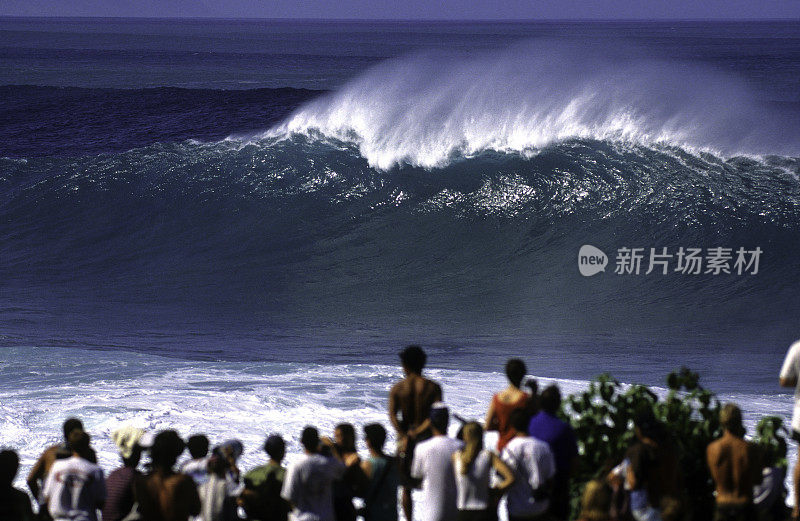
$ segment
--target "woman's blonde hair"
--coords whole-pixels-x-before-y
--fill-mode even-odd
[[[467,475],[469,468],[483,449],[483,429],[479,423],[475,422],[470,422],[464,425],[463,431],[464,447],[460,454],[461,468],[461,474]]]
[[[581,510],[580,519],[590,521],[606,521],[610,519],[610,511],[612,494],[609,486],[604,482],[600,480],[591,480],[586,485],[581,500]]]

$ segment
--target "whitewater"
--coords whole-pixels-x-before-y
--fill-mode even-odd
[[[384,170],[402,164],[430,168],[446,166],[453,158],[470,157],[485,151],[514,152],[529,156],[550,145],[573,139],[628,142],[648,146],[672,146],[729,157],[743,154],[797,155],[800,140],[792,116],[756,101],[751,89],[737,76],[692,63],[668,62],[649,57],[646,50],[630,45],[625,46],[579,42],[538,40],[515,45],[499,53],[419,53],[380,64],[336,91],[302,107],[285,121],[255,138],[272,139],[299,134],[354,143],[372,167]]]

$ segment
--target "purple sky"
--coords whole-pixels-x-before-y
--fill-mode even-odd
[[[750,19],[783,18],[800,19],[800,0],[526,0],[402,0],[135,0],[1,0],[0,5],[0,16],[77,16],[267,18],[430,19],[662,19]]]

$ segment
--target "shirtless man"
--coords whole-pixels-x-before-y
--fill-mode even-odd
[[[70,457],[73,451],[70,449],[69,444],[71,438],[75,438],[83,432],[83,425],[81,421],[75,418],[69,418],[64,422],[63,427],[64,442],[50,446],[42,453],[29,472],[27,479],[27,484],[33,496],[41,506],[44,502],[40,496],[41,489],[53,464],[59,457],[66,458]],[[96,458],[93,451],[89,455],[89,460],[96,463]]]
[[[190,476],[172,471],[178,458],[185,448],[185,444],[175,431],[169,430],[157,433],[150,450],[153,469],[149,475],[137,478],[135,485],[135,493],[139,506],[139,511],[143,519],[150,521],[187,521],[189,517],[199,515],[201,508],[200,500],[195,482]]]
[[[742,425],[741,411],[735,404],[727,403],[720,412],[720,422],[724,430],[723,436],[710,444],[707,449],[707,462],[716,487],[716,509],[715,520],[723,521],[748,521],[756,517],[753,507],[753,487],[760,481],[761,469],[754,447],[743,439],[745,431]]]
[[[410,476],[410,472],[415,444],[432,436],[430,416],[431,408],[434,403],[442,401],[442,390],[438,384],[421,376],[428,357],[419,346],[413,345],[405,348],[400,354],[401,363],[406,377],[392,387],[389,397],[389,412],[390,420],[398,435],[398,453],[400,457],[402,481],[402,508],[407,520],[413,519],[412,512],[411,489],[418,485]]]

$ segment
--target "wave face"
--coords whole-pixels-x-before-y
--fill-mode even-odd
[[[759,160],[693,154],[675,147],[655,147],[575,138],[545,147],[536,156],[486,152],[432,171],[408,166],[390,171],[373,169],[354,143],[309,140],[300,136],[268,143],[171,144],[77,159],[41,158],[0,160],[2,195],[0,202],[0,282],[8,303],[1,316],[6,340],[46,344],[115,345],[158,350],[165,346],[205,350],[213,356],[268,357],[310,339],[327,345],[368,344],[384,339],[492,336],[522,339],[544,334],[607,334],[672,341],[697,334],[750,347],[791,331],[800,285],[796,275],[800,221],[799,159],[775,156]],[[762,247],[761,272],[755,276],[617,276],[610,271],[589,280],[578,275],[575,255],[582,244],[593,244],[612,256],[619,247]]]
[[[736,77],[695,64],[660,61],[648,58],[648,51],[617,45],[535,40],[497,53],[421,53],[382,64],[335,92],[299,109],[285,122],[262,136],[271,137],[296,133],[329,137],[355,143],[371,166],[385,170],[402,163],[429,168],[442,167],[454,157],[473,156],[487,150],[533,153],[546,146],[570,139],[616,140],[648,145],[665,144],[725,154],[797,154],[800,148],[796,106],[787,115],[785,106],[780,109],[752,101],[757,97]]]

